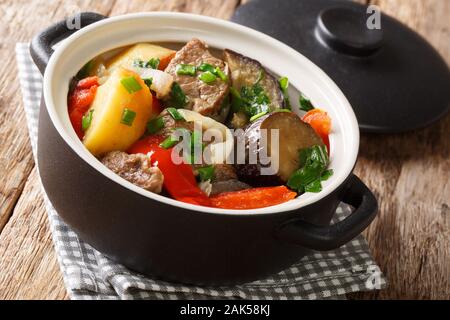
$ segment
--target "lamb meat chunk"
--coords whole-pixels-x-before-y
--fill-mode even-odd
[[[235,168],[231,165],[227,164],[215,164],[214,167],[214,177],[213,182],[225,181],[235,179],[237,179],[237,176]]]
[[[160,113],[159,117],[161,117],[164,123],[164,127],[155,134],[160,135],[164,137],[168,137],[174,131],[179,128],[183,128],[188,130],[192,132],[194,131],[194,122],[189,122],[182,120],[176,120],[171,116],[167,110],[167,108]]]
[[[209,195],[215,195],[220,193],[227,192],[238,191],[246,189],[251,188],[249,185],[243,182],[239,181],[236,172],[235,168],[231,165],[227,164],[214,164],[214,177],[211,182],[211,190]],[[197,165],[196,167],[194,164],[194,174],[198,175],[195,169],[202,166]]]
[[[160,193],[162,189],[164,178],[162,173],[158,167],[151,166],[147,155],[141,154],[129,154],[119,151],[113,151],[105,155],[101,160],[103,164],[115,173],[126,180],[146,190],[156,193]]]
[[[223,103],[229,92],[229,81],[223,81],[218,77],[214,82],[209,84],[205,83],[196,76],[184,75],[178,75],[176,69],[179,64],[186,64],[193,65],[198,67],[204,63],[220,68],[228,77],[230,74],[229,69],[226,63],[222,60],[213,56],[209,51],[207,45],[199,39],[193,39],[186,44],[183,48],[178,51],[165,70],[165,72],[170,74],[174,77],[174,81],[178,83],[186,96],[188,100],[187,104],[184,108],[192,110],[204,115],[215,117],[220,116],[221,110]]]

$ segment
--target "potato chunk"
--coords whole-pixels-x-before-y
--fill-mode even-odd
[[[149,61],[152,58],[156,58],[160,59],[160,66],[163,70],[168,62],[174,55],[176,51],[159,46],[147,43],[141,43],[134,45],[129,48],[108,61],[105,67],[110,71],[112,71],[119,66],[127,69],[131,69],[135,60],[141,60],[145,62]]]
[[[93,110],[91,123],[84,136],[83,142],[87,149],[95,156],[100,156],[111,151],[124,151],[128,148],[143,135],[148,121],[152,115],[152,95],[142,79],[134,72],[121,68],[117,68],[111,75],[105,83],[98,88],[95,98],[89,110]],[[127,89],[122,80],[132,77],[136,80],[134,88],[135,91]],[[128,125],[124,119],[124,109],[128,109],[128,115],[136,113],[131,122],[128,116]]]

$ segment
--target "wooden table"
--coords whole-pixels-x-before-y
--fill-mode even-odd
[[[19,41],[29,41],[36,32],[68,15],[81,11],[93,11],[112,16],[132,12],[160,10],[191,12],[228,19],[242,0],[179,0],[115,1],[111,0],[57,1],[1,0],[0,5],[1,27],[0,34],[0,142],[0,299],[68,299],[56,258],[52,242],[35,165],[32,157],[20,92],[14,50],[15,43]],[[450,299],[450,245],[449,210],[450,190],[449,180],[450,164],[449,151],[450,115],[428,129],[400,135],[363,135],[359,160],[355,171],[378,196],[380,207],[379,216],[365,233],[375,258],[389,279],[389,288],[380,292],[355,294],[350,298]],[[387,13],[396,17],[426,37],[450,64],[450,0],[388,0],[362,1],[377,4]]]

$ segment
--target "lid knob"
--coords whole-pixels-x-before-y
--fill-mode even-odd
[[[317,18],[316,33],[319,41],[338,52],[351,55],[360,56],[367,56],[372,54],[378,50],[382,45],[383,37],[383,33],[381,29],[370,29],[367,24],[369,16],[363,8],[345,7],[332,7],[322,10]]]

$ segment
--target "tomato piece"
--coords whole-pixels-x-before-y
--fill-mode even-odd
[[[325,111],[318,109],[313,109],[307,113],[302,117],[302,121],[303,121],[311,125],[311,126],[322,139],[325,145],[327,146],[328,152],[330,152],[329,140],[329,136],[331,129],[331,119]]]
[[[83,79],[79,81],[78,82],[76,86],[77,89],[88,89],[95,85],[96,86],[100,85],[99,84],[99,78],[96,76],[91,76],[93,77],[88,77]]]
[[[158,68],[159,70],[164,71],[168,65],[174,57],[175,56],[175,52],[161,59]]]
[[[210,198],[211,202],[214,207],[226,209],[254,209],[267,207],[283,203],[293,199],[297,196],[296,192],[291,191],[285,186],[278,186],[276,187],[265,187],[248,189],[240,191],[221,193]]]

